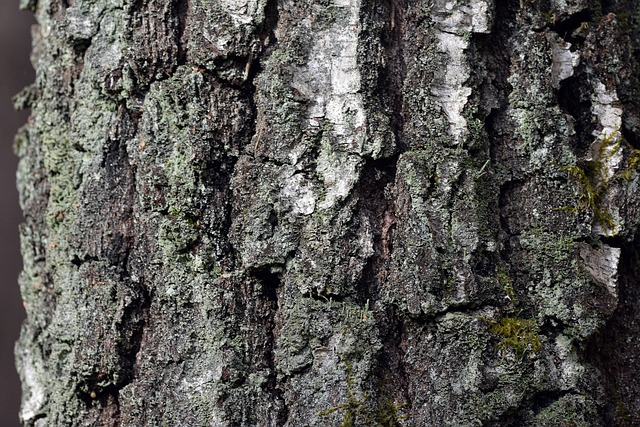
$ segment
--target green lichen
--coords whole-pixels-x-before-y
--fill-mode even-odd
[[[377,422],[382,426],[395,427],[399,425],[398,421],[408,417],[404,415],[400,415],[400,411],[408,404],[400,404],[396,403],[392,392],[389,388],[386,377],[383,380],[381,389],[385,392],[380,394],[378,400],[378,409],[376,415]]]
[[[369,301],[368,298],[363,308],[356,306],[351,306],[344,304],[342,306],[342,314],[345,320],[350,322],[350,323],[354,322],[365,321],[373,319],[373,315],[369,308]],[[331,308],[331,298],[329,301]]]
[[[618,11],[616,14],[616,19],[623,33],[633,36],[638,31],[640,24],[640,9],[636,9],[635,11]]]

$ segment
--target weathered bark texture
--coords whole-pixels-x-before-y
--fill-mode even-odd
[[[152,426],[625,426],[640,425],[640,250],[638,232],[640,217],[640,92],[638,62],[640,3],[626,0],[22,0],[36,15],[33,58],[37,79],[15,101],[32,108],[32,118],[17,137],[18,179],[26,222],[21,230],[24,268],[20,283],[28,316],[16,351],[24,391],[21,416],[27,426]]]

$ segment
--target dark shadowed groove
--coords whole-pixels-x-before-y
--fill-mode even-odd
[[[115,132],[109,140],[104,152],[101,166],[105,172],[105,183],[110,190],[114,202],[119,202],[125,211],[114,220],[122,222],[122,230],[129,231],[121,234],[114,233],[113,243],[106,254],[109,263],[117,268],[123,279],[128,279],[127,263],[135,237],[133,233],[133,213],[136,196],[135,175],[130,163],[126,145],[126,142],[134,137],[137,131],[137,120],[132,117],[123,102],[119,107],[117,113],[118,118]],[[113,209],[114,218],[119,210]]]
[[[509,40],[515,32],[514,23],[516,12],[514,6],[500,2],[496,2],[494,24],[491,34],[475,36],[481,38],[482,48],[487,57],[486,62],[486,75],[494,76],[488,83],[493,87],[498,105],[489,111],[484,119],[484,126],[488,137],[490,161],[500,167],[500,155],[504,154],[499,150],[514,136],[509,132],[509,120],[506,114],[508,106],[508,98],[512,88],[507,79],[510,73],[511,60]]]
[[[624,1],[616,0],[600,0],[600,4],[602,12],[602,14],[613,13],[615,13],[620,10],[620,5],[624,8],[623,4],[625,3]]]
[[[355,290],[355,299],[358,305],[371,307],[376,318],[383,347],[377,355],[377,365],[372,373],[372,387],[380,406],[387,399],[392,398],[394,402],[409,403],[408,382],[403,364],[402,342],[404,335],[404,321],[392,305],[386,306],[379,304],[380,290],[388,279],[388,272],[393,251],[394,232],[396,223],[394,186],[396,181],[397,163],[402,152],[406,150],[404,138],[404,100],[403,89],[406,72],[404,45],[406,36],[405,0],[374,0],[363,3],[360,17],[368,31],[362,37],[378,40],[384,53],[384,67],[379,63],[376,70],[364,59],[360,65],[364,73],[373,72],[376,76],[371,94],[373,101],[372,107],[381,110],[389,118],[389,125],[395,147],[389,154],[377,159],[366,159],[356,192],[358,204],[356,209],[363,221],[370,224],[374,234],[374,254],[368,259]]]
[[[141,350],[145,328],[149,322],[151,303],[151,296],[147,288],[144,284],[140,284],[136,287],[137,295],[137,300],[125,308],[123,315],[123,321],[124,329],[131,331],[130,337],[123,337],[124,341],[120,343],[119,352],[125,365],[123,371],[125,378],[122,383],[118,385],[120,389],[133,381],[136,377],[136,363],[138,354]]]
[[[137,196],[136,185],[136,168],[131,164],[126,142],[136,138],[139,128],[140,113],[128,109],[125,102],[120,102],[117,111],[117,123],[103,154],[102,166],[105,171],[107,185],[114,189],[109,193],[122,192],[119,202],[127,209],[118,220],[123,222],[121,229],[129,231],[118,239],[107,261],[118,270],[121,286],[129,288],[134,298],[124,306],[121,320],[117,324],[119,335],[116,343],[120,366],[119,370],[120,382],[100,388],[94,387],[95,397],[83,395],[83,399],[97,400],[101,407],[100,416],[103,425],[120,425],[120,390],[136,380],[136,367],[138,355],[141,350],[146,326],[149,322],[151,302],[151,297],[145,283],[132,283],[130,272],[136,270],[131,265],[131,254],[135,249],[136,241],[139,235],[134,219]]]
[[[387,201],[381,216],[380,240],[379,245],[383,255],[384,269],[378,267],[376,276],[382,275],[382,280],[387,281],[387,272],[393,251],[394,233],[396,225],[395,210],[395,195],[393,190],[396,180],[397,164],[400,154],[407,150],[408,145],[404,139],[405,111],[404,87],[407,70],[405,54],[405,42],[407,38],[407,10],[409,6],[407,0],[391,0],[386,3],[391,15],[390,29],[386,43],[383,38],[387,62],[390,67],[380,80],[378,89],[382,94],[384,85],[388,86],[389,94],[390,119],[398,152],[385,172],[389,180],[382,193],[386,190],[392,192],[388,196],[391,200]],[[392,392],[394,399],[410,408],[412,404],[409,389],[411,382],[407,375],[405,364],[404,349],[406,342],[404,319],[395,306],[389,305],[378,316],[381,337],[383,346],[378,361],[381,372],[379,377]],[[389,390],[378,389],[379,398],[389,394]]]
[[[557,33],[561,38],[567,42],[572,43],[572,50],[576,50],[578,45],[582,43],[583,37],[578,34],[580,33],[574,33],[585,23],[591,23],[594,18],[594,14],[592,8],[586,8],[586,9],[570,15],[565,18],[562,18],[550,23],[549,28]]]
[[[249,66],[247,79],[244,85],[244,89],[247,93],[251,110],[251,116],[248,120],[251,124],[251,128],[250,135],[246,142],[250,143],[255,138],[258,132],[257,120],[258,116],[258,109],[255,100],[256,87],[254,82],[257,77],[262,71],[262,63],[268,59],[277,44],[277,39],[275,36],[275,31],[278,25],[279,17],[278,0],[267,0],[264,10],[265,17],[261,29],[260,27],[258,36],[262,42],[263,49],[256,58],[244,58],[245,64],[249,60]]]
[[[257,122],[258,108],[255,101],[255,96],[256,88],[254,83],[256,78],[262,71],[261,63],[267,59],[273,50],[274,45],[277,41],[275,37],[275,30],[278,24],[279,15],[278,8],[278,0],[268,0],[264,9],[265,17],[262,28],[260,28],[258,36],[262,42],[263,49],[257,57],[248,59],[251,63],[248,72],[247,79],[243,87],[243,92],[247,95],[251,110],[251,117],[246,120],[251,124],[247,141],[250,142],[257,133]],[[265,280],[271,284],[279,284],[279,278],[275,275],[265,270],[255,271],[253,275],[263,282]],[[276,300],[277,304],[277,294],[270,293]],[[245,63],[248,58],[244,58]]]
[[[600,414],[606,425],[626,427],[640,425],[640,378],[635,357],[640,351],[638,339],[640,335],[640,249],[637,242],[640,234],[636,234],[634,240],[623,243],[619,268],[618,294],[619,298],[618,306],[611,317],[601,330],[590,340],[584,353],[586,360],[596,366],[600,371],[601,379],[605,392]]]
[[[580,353],[583,360],[597,368],[604,392],[601,396],[599,412],[603,425],[626,427],[640,425],[640,380],[634,355],[640,352],[637,338],[640,334],[640,249],[638,242],[640,235],[634,225],[630,235],[598,236],[596,241],[621,250],[618,268],[617,293],[618,297],[617,306],[600,330],[590,338]],[[588,64],[581,64],[576,69],[575,75],[562,82],[558,102],[576,119],[576,130],[579,138],[578,146],[574,148],[576,155],[583,158],[588,155],[596,126],[591,122],[592,116],[589,94],[581,94],[581,88],[590,88]],[[637,14],[640,10],[637,2],[604,0],[594,7],[590,27],[594,32],[604,15],[612,13],[617,15],[618,27],[621,39],[638,37],[637,17],[629,18],[628,27],[621,23],[621,17]],[[638,118],[637,81],[634,77],[632,85],[615,88],[624,110],[621,131],[623,139],[637,149],[640,138],[637,125]],[[631,42],[626,60],[628,68],[637,71],[637,51]],[[582,48],[582,39],[574,39],[578,49]]]
[[[393,233],[395,226],[394,203],[391,197],[392,186],[395,181],[397,159],[399,155],[395,155],[390,158],[375,160],[369,160],[365,163],[357,192],[359,201],[357,209],[365,220],[371,224],[374,231],[374,253],[368,260],[355,291],[355,299],[360,306],[375,304],[379,297],[378,292],[383,282],[386,281],[389,264],[393,250]]]
[[[83,57],[86,52],[91,45],[91,40],[90,38],[88,39],[73,39],[71,42],[74,51],[78,56]],[[79,61],[80,65],[85,63],[83,61]]]
[[[262,297],[268,302],[270,307],[266,318],[264,327],[268,337],[266,344],[266,358],[265,362],[268,370],[266,388],[276,412],[271,415],[272,422],[279,426],[287,424],[289,417],[289,411],[284,394],[283,385],[278,381],[275,348],[278,335],[277,318],[280,308],[279,298],[283,288],[281,272],[276,273],[271,267],[281,270],[287,267],[282,265],[273,265],[249,272],[260,284]],[[248,67],[246,80],[243,85],[243,91],[247,96],[249,102],[251,114],[247,121],[251,124],[246,140],[249,145],[258,132],[257,126],[258,108],[255,99],[256,87],[254,81],[262,71],[262,63],[269,57],[277,43],[275,33],[279,20],[278,0],[267,0],[264,9],[265,17],[262,26],[258,30],[258,36],[262,43],[262,50],[258,56],[244,59]],[[229,244],[229,251],[234,254],[234,265],[239,259],[235,245]],[[231,208],[229,209],[228,220],[229,227],[233,221]],[[233,200],[233,191],[228,191],[228,198]],[[233,202],[228,206],[234,206]]]
[[[176,41],[178,49],[177,61],[177,65],[183,65],[187,63],[188,53],[188,35],[185,31],[188,23],[190,10],[189,9],[189,0],[173,0],[174,13],[176,14],[176,19],[178,23],[178,27],[176,37]]]
[[[629,54],[625,56],[625,61],[631,72],[627,79],[621,81],[621,87],[618,88],[617,93],[623,105],[623,119],[621,132],[625,140],[635,148],[640,150],[640,3],[634,0],[620,0],[609,2],[604,8],[606,13],[615,13],[617,18],[622,37],[620,41]]]
[[[560,87],[557,93],[557,102],[561,109],[573,118],[576,135],[571,139],[571,147],[579,158],[584,156],[589,149],[592,141],[592,136],[595,126],[592,119],[591,104],[591,94],[584,89],[590,87],[588,72],[582,60],[574,70],[574,74],[560,82]],[[575,33],[586,22],[588,28],[593,27],[594,13],[593,9],[586,9],[550,25],[550,29],[554,31],[564,40],[571,44],[571,51],[581,51],[584,43],[585,32]]]
[[[516,2],[495,2],[495,16],[491,34],[478,36],[479,46],[485,57],[486,70],[485,75],[492,76],[491,81],[487,82],[490,86],[488,90],[492,91],[496,103],[495,107],[489,110],[484,118],[484,128],[487,134],[489,160],[493,170],[493,183],[496,193],[496,211],[495,215],[497,234],[499,261],[502,265],[501,270],[510,271],[509,262],[513,249],[511,241],[514,235],[513,231],[509,228],[506,218],[506,204],[512,190],[517,184],[507,166],[512,154],[509,149],[513,136],[512,124],[508,116],[509,98],[512,88],[508,81],[511,65],[510,40],[516,31],[515,25],[517,12]]]
[[[265,17],[262,26],[257,29],[256,34],[261,41],[262,50],[257,56],[249,58],[232,54],[222,57],[216,57],[214,61],[219,69],[227,69],[234,68],[238,70],[248,70],[246,80],[226,79],[220,76],[216,70],[204,69],[199,70],[211,84],[218,84],[227,90],[237,91],[247,100],[250,110],[241,133],[237,138],[245,142],[240,145],[240,152],[243,152],[245,146],[249,146],[257,131],[257,122],[258,110],[255,100],[256,87],[254,81],[262,71],[262,62],[266,60],[273,50],[276,42],[275,31],[279,20],[278,0],[268,0],[264,8]],[[217,188],[225,188],[225,199],[229,201],[225,206],[225,218],[221,227],[224,231],[222,235],[227,235],[234,220],[232,208],[235,204],[233,192],[229,185],[237,159],[235,156],[226,156],[223,161],[210,161],[205,168],[206,175],[208,179],[207,184]],[[225,248],[229,261],[224,267],[228,270],[240,269],[238,250],[227,238],[224,242]],[[219,173],[221,164],[224,164],[226,173]],[[179,0],[188,4],[188,0]]]
[[[592,120],[590,96],[583,91],[586,86],[586,76],[584,73],[584,66],[580,65],[576,70],[575,75],[568,78],[560,83],[560,87],[557,98],[560,108],[574,119],[574,127],[576,134],[572,141],[571,146],[575,153],[580,157],[584,156],[588,151],[593,138],[592,135],[595,128],[595,124]]]
[[[620,132],[624,140],[631,145],[634,149],[639,150],[640,148],[640,127],[635,131],[629,128],[627,122],[625,118],[623,118],[623,123]],[[638,116],[640,119],[640,114]],[[628,108],[631,110],[631,107]]]
[[[277,379],[275,351],[275,344],[277,336],[276,315],[279,309],[279,294],[282,288],[281,274],[272,272],[269,268],[252,271],[250,274],[257,280],[261,287],[261,293],[264,298],[271,303],[271,309],[264,326],[265,330],[269,332],[269,339],[266,345],[267,358],[266,362],[269,372],[267,377],[266,388],[270,394],[274,403],[274,407],[278,409],[277,413],[273,414],[273,418],[279,426],[286,424],[289,415],[284,396],[284,391],[280,386]]]
[[[254,125],[257,114],[255,103],[253,98],[256,90],[254,82],[256,78],[262,71],[262,64],[270,55],[274,49],[277,42],[275,31],[279,21],[278,0],[268,0],[264,8],[264,13],[265,17],[261,25],[256,32],[256,36],[260,40],[262,49],[256,56],[252,55],[248,57],[243,55],[231,54],[217,57],[213,60],[218,69],[230,69],[234,68],[242,74],[246,74],[245,79],[226,79],[222,78],[213,70],[206,70],[207,74],[212,76],[221,84],[233,88],[238,89],[250,96],[250,103],[252,107],[252,118]]]
[[[378,371],[376,376],[378,380],[382,380],[382,384],[378,386],[378,396],[383,398],[387,395],[392,394],[395,401],[411,407],[411,393],[408,391],[411,380],[407,377],[407,373],[405,367],[405,354],[404,345],[406,341],[405,330],[405,322],[395,306],[390,305],[376,312],[376,319],[379,323],[380,327],[380,333],[383,344],[383,348],[378,359]]]
[[[397,163],[400,155],[405,149],[404,136],[404,100],[403,89],[406,72],[404,53],[404,44],[406,27],[405,16],[405,0],[370,1],[362,8],[361,19],[377,21],[382,29],[372,37],[378,37],[383,49],[386,67],[377,69],[377,79],[374,95],[377,96],[378,106],[388,117],[396,148],[393,155],[375,160],[367,158],[358,189],[359,209],[375,231],[374,244],[374,254],[368,261],[356,290],[356,299],[359,305],[364,306],[369,302],[374,305],[379,297],[378,290],[386,279],[393,248],[393,233],[395,226],[395,204],[393,198],[393,188],[396,178]]]
[[[386,0],[382,2],[386,7],[386,11],[389,17],[388,31],[384,31],[381,35],[381,41],[385,50],[385,58],[388,65],[386,70],[381,70],[379,75],[377,91],[380,97],[381,104],[388,110],[392,128],[398,148],[402,152],[406,145],[404,141],[404,98],[403,89],[406,72],[405,55],[404,48],[406,28],[406,0]]]
[[[120,426],[121,412],[120,414],[119,388],[111,385],[104,389],[103,394],[97,397],[103,410],[100,414],[100,422],[102,426],[111,426],[116,427]]]
[[[133,73],[138,92],[147,92],[150,85],[155,82],[165,80],[173,75],[178,67],[186,63],[187,57],[186,45],[183,45],[183,37],[187,23],[187,18],[179,14],[183,12],[188,12],[188,0],[171,0],[167,3],[163,0],[134,0],[129,9],[128,36],[128,41],[132,47],[129,53],[129,59],[128,63]],[[150,32],[151,28],[155,29],[156,37],[143,37]]]
[[[265,17],[260,32],[260,39],[262,40],[263,44],[269,47],[276,43],[277,41],[275,34],[275,30],[279,21],[279,17],[278,0],[267,0],[264,10]],[[270,53],[270,49],[269,51],[266,53]]]
[[[404,0],[386,0],[382,2],[375,1],[367,2],[362,8],[361,19],[373,21],[382,28],[376,33],[364,36],[378,38],[384,50],[386,68],[376,69],[377,78],[373,94],[379,103],[373,108],[379,108],[387,115],[397,148],[393,154],[377,159],[366,159],[357,191],[358,205],[357,209],[372,226],[374,233],[374,254],[368,261],[356,290],[356,299],[361,306],[369,300],[373,303],[378,299],[377,291],[381,282],[385,280],[392,250],[392,235],[395,222],[392,189],[396,176],[396,169],[399,156],[403,146],[403,97],[402,90],[406,68],[404,62]],[[367,27],[376,28],[375,24]],[[359,64],[364,67],[370,64]]]
[[[500,207],[499,217],[501,234],[506,235],[501,245],[505,248],[501,252],[502,258],[507,261],[511,252],[508,246],[509,245],[508,240],[519,235],[518,230],[511,230],[508,220],[509,217],[506,211],[506,206],[509,201],[509,197],[518,189],[524,185],[524,181],[521,179],[509,179],[500,185],[498,198],[498,202]]]
[[[510,272],[511,243],[514,233],[509,227],[506,210],[507,202],[511,192],[517,184],[508,166],[512,158],[513,125],[508,115],[509,99],[512,87],[508,80],[511,70],[511,57],[510,42],[517,29],[515,24],[517,12],[517,4],[510,2],[495,2],[493,23],[490,34],[473,33],[471,39],[471,61],[481,68],[474,72],[478,106],[475,116],[482,124],[486,136],[480,145],[470,147],[469,153],[478,165],[484,169],[484,179],[478,182],[477,190],[481,215],[484,218],[487,238],[496,240],[499,249],[495,254],[482,249],[478,251],[476,262],[473,266],[473,272],[477,279],[490,283],[494,282],[499,273]],[[489,304],[503,305],[504,301],[487,295],[481,306]],[[475,139],[481,135],[474,135]]]

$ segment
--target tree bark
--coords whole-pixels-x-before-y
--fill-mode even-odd
[[[35,14],[33,61],[37,81],[16,98],[17,107],[32,107],[31,119],[17,137],[18,183],[26,222],[21,229],[24,269],[19,282],[28,316],[15,352],[23,386],[21,418],[25,425],[220,426],[640,426],[640,341],[640,251],[638,247],[640,130],[638,54],[640,5],[632,0],[22,0]]]

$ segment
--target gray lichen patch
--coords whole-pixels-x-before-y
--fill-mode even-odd
[[[450,306],[466,304],[488,290],[483,288],[482,280],[473,274],[471,264],[476,253],[480,253],[482,246],[493,245],[491,241],[481,242],[480,229],[483,225],[480,219],[476,217],[474,207],[478,205],[479,180],[475,174],[466,169],[470,164],[453,149],[434,166],[428,153],[412,152],[404,153],[399,159],[396,180],[397,199],[395,216],[401,224],[396,233],[396,250],[393,255],[390,273],[391,283],[396,282],[406,283],[406,288],[399,292],[391,285],[385,287],[385,294],[413,314],[431,314],[445,310]],[[447,255],[451,253],[457,253],[455,260]]]
[[[535,426],[558,425],[572,425],[578,427],[587,427],[593,425],[593,420],[597,418],[597,404],[593,399],[585,395],[575,394],[571,393],[563,396],[549,406],[536,413],[532,411],[525,412],[526,416],[531,417],[526,425],[531,427]]]
[[[306,298],[287,309],[275,353],[279,363],[279,374],[288,385],[285,398],[294,412],[289,414],[294,419],[306,413],[314,414],[308,421],[308,425],[321,426],[330,423],[338,423],[351,417],[365,424],[371,411],[375,412],[375,396],[370,393],[377,393],[379,379],[370,377],[371,371],[375,368],[377,356],[381,346],[373,314],[368,307],[345,302],[322,301]]]
[[[220,5],[231,17],[236,27],[248,24],[258,25],[261,24],[264,17],[264,11],[266,3],[266,0],[220,0]]]
[[[485,364],[484,355],[487,345],[483,324],[472,316],[459,313],[449,313],[438,318],[434,325],[424,328],[410,328],[407,332],[407,346],[404,352],[405,363],[408,369],[407,374],[416,378],[423,378],[422,382],[415,382],[411,392],[411,418],[424,425],[473,425],[483,418],[482,412],[478,412],[479,407],[474,408],[472,403],[478,396],[478,387],[483,387]],[[495,413],[495,405],[487,405],[491,396],[486,394],[485,409],[488,413]],[[448,362],[459,354],[465,354],[464,358],[452,365]],[[428,360],[428,363],[417,363],[418,360]]]

